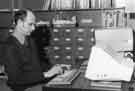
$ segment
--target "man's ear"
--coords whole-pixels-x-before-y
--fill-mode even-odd
[[[17,22],[17,25],[23,25],[23,22],[20,18]]]

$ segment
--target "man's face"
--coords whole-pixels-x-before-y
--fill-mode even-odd
[[[35,19],[36,21],[34,14],[32,12],[28,12],[26,18],[25,18],[23,22],[22,20],[22,26],[21,31],[23,34],[27,36],[31,34],[31,32],[35,30]]]

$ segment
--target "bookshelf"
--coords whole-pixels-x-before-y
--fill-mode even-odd
[[[39,2],[31,0],[23,1],[21,0],[23,5],[18,4],[21,6],[16,5],[17,4],[16,0],[15,0],[15,8],[18,6],[18,8],[32,8],[34,11],[37,17],[37,21],[41,20],[48,23],[51,35],[49,45],[47,46],[48,48],[47,54],[52,64],[61,63],[71,64],[76,65],[76,63],[84,62],[82,61],[88,59],[90,54],[91,48],[95,43],[94,30],[92,29],[99,28],[109,28],[124,27],[125,25],[124,17],[125,9],[124,7],[119,8],[115,8],[115,0],[39,0]],[[1,18],[0,27],[9,27],[12,22],[12,15],[13,11],[9,11],[3,12],[3,10],[0,14]],[[44,48],[44,44],[42,50],[46,51],[46,48]],[[32,2],[34,3],[29,3]],[[9,21],[6,20],[8,19]]]
[[[72,64],[75,68],[76,66],[78,67],[84,61],[89,59],[91,48],[95,43],[94,29],[98,28],[110,28],[125,27],[125,21],[124,19],[125,9],[124,7],[120,8],[113,8],[114,5],[111,2],[111,8],[109,5],[106,9],[107,5],[103,7],[100,3],[100,6],[91,6],[83,8],[83,6],[79,6],[77,9],[76,3],[72,3],[72,7],[68,6],[65,9],[66,5],[63,9],[63,6],[59,5],[54,6],[53,8],[48,6],[48,9],[36,10],[34,10],[35,13],[38,18],[37,20],[39,21],[41,20],[45,22],[48,22],[50,29],[51,35],[50,40],[50,44],[48,48],[47,54],[52,64],[58,64],[56,63],[63,64]],[[70,1],[65,3],[69,3],[71,1],[78,1],[76,0],[68,0]],[[101,4],[101,0],[97,0],[100,2]],[[58,1],[56,0],[51,0],[54,1]],[[87,0],[85,1],[89,1],[91,0]],[[51,3],[50,3],[51,5],[53,4]],[[62,0],[57,0],[60,1]],[[82,0],[77,0],[80,1]]]

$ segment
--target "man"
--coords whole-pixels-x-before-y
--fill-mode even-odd
[[[14,19],[15,27],[13,30],[13,31],[9,37],[7,38],[6,43],[4,47],[4,58],[5,70],[8,76],[8,80],[7,82],[13,91],[23,91],[31,86],[32,86],[40,82],[44,81],[46,82],[45,78],[49,78],[54,76],[62,72],[62,68],[59,66],[55,66],[51,68],[48,72],[44,72],[44,74],[41,70],[39,60],[37,54],[38,56],[34,42],[30,37],[27,37],[34,31],[35,27],[35,24],[36,18],[33,12],[32,11],[27,9],[28,10],[20,10],[15,12]]]

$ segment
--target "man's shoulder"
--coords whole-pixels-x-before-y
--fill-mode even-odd
[[[8,36],[4,42],[3,41],[3,46],[6,48],[13,47],[14,45],[14,38],[13,40],[12,36]]]

